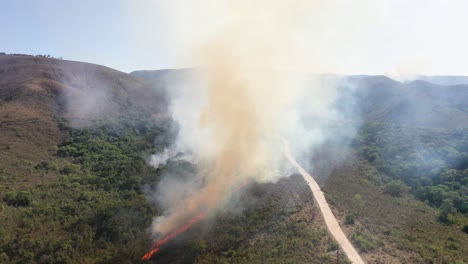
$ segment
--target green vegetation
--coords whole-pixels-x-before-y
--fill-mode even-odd
[[[360,194],[356,194],[352,199],[352,211],[346,215],[344,222],[347,225],[353,225],[359,216],[363,206],[365,204],[361,195]]]
[[[408,188],[403,181],[399,180],[392,180],[386,184],[384,188],[385,193],[395,197],[400,197],[404,195],[407,191]]]
[[[86,129],[66,129],[69,136],[57,149],[57,157],[53,160],[40,162],[33,168],[46,174],[57,174],[60,178],[55,182],[46,182],[28,190],[21,190],[17,192],[7,192],[3,198],[8,207],[8,214],[2,214],[1,223],[8,223],[3,227],[0,242],[0,263],[94,263],[137,262],[150,243],[146,231],[153,217],[158,214],[157,210],[149,204],[142,192],[141,188],[145,183],[156,182],[159,173],[145,163],[145,153],[157,151],[154,146],[154,138],[165,138],[165,131],[151,122],[147,116],[137,118],[123,118],[117,122]]]
[[[362,251],[367,252],[373,251],[383,244],[383,243],[374,238],[371,234],[364,229],[362,228],[358,228],[356,232],[353,234],[351,238],[355,245],[361,249]]]
[[[10,206],[29,206],[32,200],[32,196],[30,192],[28,191],[21,191],[17,193],[13,192],[7,192],[4,197],[4,201]]]
[[[25,188],[3,193],[3,210],[0,216],[0,222],[5,223],[0,229],[0,263],[137,263],[152,243],[147,230],[154,216],[161,213],[144,195],[143,188],[154,186],[163,172],[188,171],[193,169],[189,163],[172,162],[157,170],[147,165],[145,158],[148,154],[160,151],[172,141],[171,124],[154,124],[149,116],[140,114],[134,116],[130,114],[117,121],[97,124],[90,128],[72,129],[67,122],[60,119],[55,120],[67,137],[62,143],[54,148],[54,159],[41,161],[35,164],[23,159],[17,162],[18,166],[26,166],[41,177],[54,179]],[[246,208],[221,213],[214,221],[207,221],[215,225],[205,231],[202,223],[180,238],[179,242],[170,243],[155,257],[155,262],[210,263],[260,263],[266,260],[270,263],[336,263],[336,257],[333,253],[337,246],[326,232],[317,212],[309,189],[300,176],[284,180],[277,184],[255,185],[239,197]],[[347,263],[342,256],[340,263]]]
[[[333,169],[324,186],[324,190],[330,198],[330,203],[335,209],[339,218],[347,225],[345,231],[361,252],[366,261],[370,263],[465,263],[468,252],[468,238],[467,234],[468,216],[466,210],[468,173],[466,165],[468,130],[457,130],[453,131],[425,129],[384,124],[367,123],[361,128],[352,144],[353,149],[347,151],[342,163],[332,165]],[[356,211],[356,197],[358,193],[364,202],[357,218]],[[326,149],[320,156],[331,157],[338,147]]]
[[[463,231],[464,225],[468,224],[467,217],[457,213],[451,219],[455,220],[456,224],[447,225],[439,220],[441,210],[421,201],[409,193],[397,198],[385,193],[385,185],[392,180],[373,166],[367,160],[363,159],[356,152],[351,151],[344,162],[338,165],[328,177],[323,189],[330,201],[336,215],[342,222],[348,222],[344,229],[345,233],[355,244],[363,257],[369,263],[465,263],[468,252],[468,235]],[[364,201],[358,218],[355,217],[355,205],[352,199],[359,193]],[[456,248],[451,244],[456,244]]]
[[[464,227],[462,229],[463,232],[467,234],[468,234],[468,225],[464,225]]]
[[[345,224],[350,225],[354,224],[356,219],[356,214],[354,213],[350,213],[346,215],[345,220]]]
[[[274,184],[255,185],[240,198],[243,205],[256,200],[254,205],[250,206],[240,214],[227,212],[220,215],[211,231],[204,238],[209,249],[203,254],[195,255],[195,263],[337,263],[336,251],[337,246],[333,239],[326,233],[324,224],[321,220],[319,209],[315,207],[313,198],[308,187],[298,174]],[[349,263],[342,255],[339,263]]]
[[[355,210],[355,215],[358,216],[359,216],[361,210],[364,204],[362,197],[360,194],[356,194],[353,198],[353,200],[352,200]]]
[[[457,212],[464,214],[468,213],[468,130],[440,131],[380,124],[366,124],[361,130],[355,143],[359,150],[360,154],[370,162],[387,177],[384,189],[387,194],[398,197],[404,195],[408,189],[418,198],[435,207],[441,208],[442,206],[455,208]]]

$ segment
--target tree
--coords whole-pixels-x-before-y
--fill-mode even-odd
[[[355,215],[358,216],[359,216],[361,209],[364,203],[360,194],[356,194],[353,198],[352,201],[356,211]]]
[[[16,201],[15,199],[16,195],[16,193],[11,191],[9,192],[7,192],[4,196],[3,200],[9,205],[15,205]]]
[[[405,184],[405,183],[400,180],[393,180],[391,181],[385,185],[385,189],[384,191],[385,193],[395,197],[400,197],[405,193],[407,192],[408,188]]]
[[[30,192],[28,191],[21,191],[15,194],[14,192],[7,192],[4,197],[4,200],[8,205],[13,206],[29,206],[32,200],[32,196]]]
[[[345,224],[351,225],[355,223],[355,221],[356,215],[353,213],[349,213],[351,214],[346,215],[345,220]]]
[[[80,166],[76,164],[72,164],[70,163],[63,167],[60,171],[60,173],[67,175],[72,174],[76,174],[80,172]]]
[[[443,201],[440,209],[439,220],[444,223],[448,224],[452,224],[453,222],[453,217],[456,213],[456,209],[453,204],[453,200],[449,199],[444,199],[444,201]]]
[[[30,192],[28,191],[20,191],[16,196],[16,204],[19,206],[27,206],[31,203],[32,199],[32,196]]]

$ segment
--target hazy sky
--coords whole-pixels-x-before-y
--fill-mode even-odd
[[[194,63],[185,59],[188,45],[183,44],[184,37],[176,34],[191,34],[193,38],[215,23],[209,19],[217,20],[224,19],[215,14],[199,21],[193,21],[195,16],[184,16],[187,11],[174,10],[174,6],[183,7],[196,0],[74,0],[1,0],[0,4],[2,11],[0,18],[0,52],[36,54],[48,54],[66,59],[90,62],[104,65],[124,71],[184,67]],[[468,1],[460,0],[380,0],[369,1],[368,7],[363,0],[357,6],[353,0],[334,0],[339,7],[339,11],[325,14],[331,16],[321,20],[324,40],[312,40],[305,38],[305,47],[316,48],[318,53],[329,53],[334,62],[326,69],[337,73],[360,74],[468,74]],[[307,25],[305,25],[303,35],[307,35]],[[210,9],[209,5],[197,8]],[[318,29],[316,25],[310,31]]]

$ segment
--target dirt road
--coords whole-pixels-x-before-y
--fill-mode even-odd
[[[348,258],[352,263],[359,264],[364,262],[356,250],[350,242],[342,230],[337,220],[333,214],[326,200],[322,191],[317,183],[310,174],[305,171],[297,162],[291,152],[288,142],[284,140],[285,154],[287,158],[298,170],[308,184],[318,204],[325,221],[327,227],[329,231],[335,239]]]

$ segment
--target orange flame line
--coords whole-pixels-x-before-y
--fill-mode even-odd
[[[192,218],[184,225],[175,231],[164,238],[156,242],[152,245],[152,249],[143,256],[141,260],[145,261],[149,260],[152,256],[160,250],[160,246],[161,246],[170,240],[182,233],[188,230],[192,225],[205,218],[206,216],[206,212],[202,212]],[[246,180],[240,184],[236,187],[234,192],[238,192],[239,191],[245,187],[250,183],[250,180]]]
[[[146,261],[150,259],[155,253],[159,251],[159,248],[154,248],[156,249],[153,249],[145,254],[144,255],[141,260],[144,261]]]
[[[192,218],[184,225],[175,231],[164,238],[156,242],[152,245],[152,250],[145,254],[142,258],[143,261],[149,260],[155,253],[159,251],[159,247],[175,237],[189,229],[192,225],[196,223],[206,217],[206,213],[204,212],[199,213],[199,214]]]

